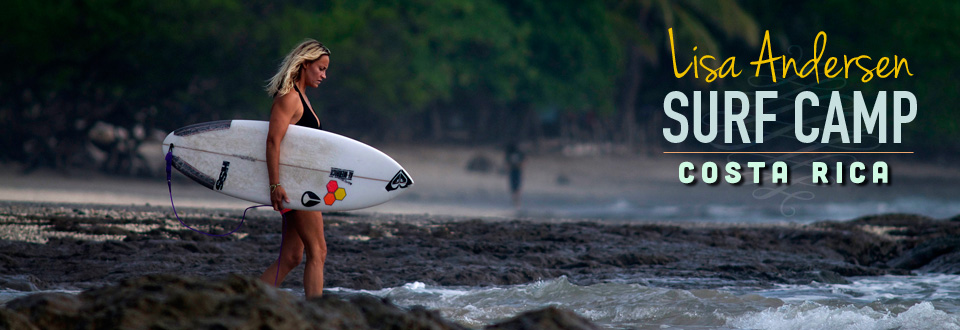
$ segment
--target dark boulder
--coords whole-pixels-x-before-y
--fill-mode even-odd
[[[41,329],[72,329],[80,319],[81,301],[76,295],[64,293],[39,293],[19,298],[11,301],[6,304],[6,308],[22,316],[34,326]],[[9,322],[21,322],[8,317]],[[10,327],[10,329],[18,329],[18,327]]]
[[[917,269],[929,264],[939,257],[960,251],[960,237],[954,236],[931,239],[919,244],[912,249],[905,252],[898,257],[891,260],[886,264],[892,268],[910,270]],[[954,265],[954,269],[960,267],[960,265]]]
[[[559,330],[563,329],[567,330],[582,329],[600,329],[588,320],[577,314],[571,311],[551,306],[543,309],[527,312],[506,321],[486,327],[486,330]]]

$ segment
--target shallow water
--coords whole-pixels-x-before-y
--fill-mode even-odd
[[[522,212],[530,217],[583,218],[617,220],[734,223],[808,223],[824,220],[848,220],[866,215],[892,213],[906,213],[923,215],[937,219],[947,218],[960,214],[960,204],[955,199],[935,197],[899,197],[888,201],[833,201],[824,199],[801,203],[743,203],[735,204],[713,203],[704,203],[693,205],[643,205],[623,199],[604,202],[597,204],[583,204],[569,203],[559,204],[549,208],[532,209]]]
[[[852,284],[785,285],[770,289],[732,287],[719,290],[682,290],[635,284],[613,283],[579,286],[561,278],[522,285],[499,287],[435,287],[416,282],[399,287],[373,291],[338,289],[331,290],[351,293],[362,292],[388,298],[400,306],[420,305],[439,310],[446,317],[468,326],[478,328],[525,311],[552,305],[570,309],[606,328],[677,329],[960,329],[960,275],[921,275],[852,278]]]

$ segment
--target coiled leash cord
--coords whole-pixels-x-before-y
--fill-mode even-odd
[[[211,234],[189,226],[179,217],[174,204],[172,193],[172,163],[173,157],[172,152],[175,146],[171,145],[165,157],[166,167],[166,176],[171,205],[175,215],[180,224],[193,231],[199,233],[212,237],[225,237],[234,234],[243,225],[247,211],[251,209],[263,207],[272,207],[272,205],[256,205],[245,208],[240,224],[231,231],[225,234]],[[274,286],[277,286],[280,264],[282,253],[283,239],[285,235],[286,220],[285,215],[282,211],[281,214],[282,218],[281,241],[281,253],[278,257],[277,262],[277,271],[275,278]]]

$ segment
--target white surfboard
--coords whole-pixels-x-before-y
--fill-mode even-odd
[[[412,186],[413,182],[403,168],[389,156],[372,147],[352,139],[329,132],[291,125],[288,129],[281,145],[280,156],[280,182],[291,201],[285,208],[316,211],[339,211],[360,209],[377,205],[394,198]],[[195,124],[175,130],[166,137],[163,143],[164,155],[172,148],[173,167],[191,179],[214,191],[255,203],[270,204],[269,183],[265,158],[268,121],[228,120]]]

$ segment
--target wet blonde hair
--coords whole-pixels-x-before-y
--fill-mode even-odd
[[[306,39],[291,51],[284,59],[280,66],[278,71],[273,77],[269,79],[266,88],[267,93],[272,97],[288,94],[296,82],[300,77],[301,68],[306,64],[317,60],[324,55],[330,56],[330,50],[321,43],[312,39]]]

